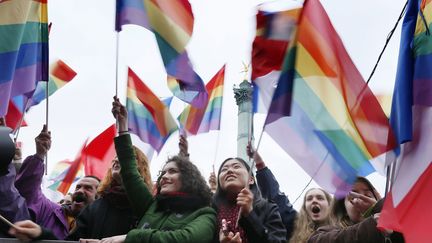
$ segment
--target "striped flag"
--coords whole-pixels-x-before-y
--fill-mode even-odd
[[[115,29],[120,32],[123,24],[133,24],[141,26],[153,32],[155,35],[168,77],[169,87],[175,96],[184,101],[198,107],[204,107],[208,96],[203,82],[193,69],[192,65],[185,47],[189,41],[193,32],[194,18],[190,4],[187,0],[117,0],[116,11],[116,20]]]
[[[178,119],[183,129],[189,134],[195,135],[199,133],[203,133],[208,132],[211,130],[219,130],[221,117],[223,96],[223,89],[225,70],[225,64],[215,75],[206,86],[209,97],[205,108],[198,108],[188,105],[180,115]]]
[[[135,134],[144,142],[151,145],[155,150],[159,152],[170,135],[179,128],[171,115],[168,108],[140,79],[129,67],[128,72],[127,97],[126,106],[128,113],[128,125],[131,132]]]
[[[7,112],[8,102],[14,96],[25,94],[30,94],[35,88],[37,81],[48,81],[48,44],[47,5],[46,0],[15,0],[0,2],[0,103],[0,116],[4,116]]]
[[[75,159],[70,165],[62,180],[59,184],[57,188],[57,192],[58,191],[65,195],[68,193],[70,187],[74,181],[76,181],[77,176],[79,172],[82,169],[84,161],[86,160],[85,156],[86,156],[84,152],[86,141],[83,145],[79,153]]]
[[[384,155],[395,146],[395,142],[390,132],[390,125],[377,100],[354,65],[329,19],[324,9],[318,0],[307,0],[304,5],[293,42],[284,63],[282,74],[278,82],[265,124],[265,131],[324,189],[334,194],[338,197],[344,196],[349,191],[357,176],[365,176],[374,171],[370,160]],[[289,105],[292,96],[292,107]],[[388,140],[394,143],[387,145]]]
[[[295,28],[301,8],[297,8],[278,12],[271,12],[258,11],[256,19],[257,23],[256,36],[253,42],[252,53],[252,72],[253,94],[253,111],[256,113],[267,113],[278,80],[280,76],[284,57]]]
[[[403,24],[397,73],[390,120],[396,134],[400,148],[400,154],[395,166],[395,174],[390,191],[387,196],[379,221],[379,227],[391,229],[402,232],[407,243],[428,243],[432,237],[432,233],[429,221],[432,216],[432,210],[430,210],[432,179],[432,132],[431,128],[432,114],[432,41],[431,37],[432,15],[432,2],[428,0],[409,0]]]
[[[51,65],[49,79],[48,83],[49,95],[50,96],[69,82],[75,77],[77,73],[64,62],[62,60],[58,60]],[[37,86],[32,96],[30,103],[27,108],[34,106],[38,104],[46,98],[46,83],[42,82],[38,82]]]

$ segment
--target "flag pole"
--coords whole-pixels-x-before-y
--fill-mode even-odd
[[[119,58],[119,33],[117,30],[116,35],[116,53],[115,76],[115,95],[117,98],[118,94],[118,74]]]
[[[45,92],[46,98],[46,115],[45,120],[46,118],[45,124],[46,122],[46,128],[48,132],[49,130],[48,126],[49,122],[49,77],[48,80],[46,82],[46,94]],[[47,153],[45,157],[45,165],[46,163],[45,170],[45,175],[47,175],[48,167],[48,150]]]
[[[45,94],[46,96],[46,115],[45,120],[47,132],[49,131],[49,85],[49,65],[46,65],[44,72],[47,75],[45,76],[46,80],[46,90]],[[45,175],[47,175],[48,169],[48,150],[45,156]],[[52,25],[52,22],[50,22],[47,27],[48,27],[47,40],[47,45],[49,44],[49,37]],[[48,59],[46,63],[48,64],[49,62],[49,48],[47,47],[47,54],[46,58]],[[47,2],[47,9],[48,7],[48,0]],[[46,16],[48,19],[48,15],[46,11],[47,16]],[[48,11],[48,10],[49,9],[45,10]]]
[[[216,150],[214,158],[212,165],[212,171],[215,172],[215,164],[217,160],[217,156],[219,151],[220,135],[221,131],[220,127],[221,127],[221,123],[223,114],[223,107],[225,102],[224,102],[222,98],[221,111],[219,125],[219,129],[217,137],[216,146]],[[225,75],[224,78],[224,82],[222,92],[222,97],[224,97],[225,89]],[[224,71],[225,73],[226,64],[224,64]]]

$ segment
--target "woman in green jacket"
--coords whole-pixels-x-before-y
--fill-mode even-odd
[[[167,160],[157,180],[157,192],[154,198],[137,170],[130,136],[127,131],[127,111],[117,98],[114,99],[112,112],[119,125],[119,136],[115,138],[115,143],[118,159],[121,165],[121,175],[125,189],[135,213],[141,219],[137,228],[123,235],[102,239],[103,242],[211,242],[216,228],[216,211],[209,206],[211,201],[211,192],[204,179],[195,165],[190,162],[186,157],[175,156]]]

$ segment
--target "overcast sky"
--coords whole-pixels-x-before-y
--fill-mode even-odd
[[[110,113],[112,97],[115,93],[115,60],[116,34],[114,27],[115,0],[57,0],[49,2],[49,21],[53,23],[50,38],[50,61],[60,58],[72,67],[78,74],[72,82],[50,97],[49,116],[49,128],[52,132],[53,143],[49,156],[50,169],[57,160],[73,159],[87,137],[92,138],[115,121]],[[251,44],[255,34],[255,2],[248,0],[191,0],[195,18],[194,32],[188,47],[189,52],[196,71],[206,83],[220,69],[223,64],[227,62],[221,132],[215,131],[189,138],[191,160],[196,163],[207,178],[214,162],[217,168],[222,160],[236,155],[237,111],[232,88],[243,80],[242,62],[250,62]],[[403,0],[323,0],[322,2],[353,60],[365,79],[369,76],[389,32],[395,23],[404,4]],[[141,27],[127,25],[120,34],[119,65],[119,97],[125,102],[127,65],[131,67],[152,90],[160,97],[172,96],[166,85],[165,72],[153,34]],[[281,185],[282,190],[293,200],[299,195],[310,179],[296,163],[264,133],[259,151]],[[398,53],[400,30],[399,26],[384,55],[376,73],[370,83],[372,90],[377,94],[391,94],[393,89]],[[31,110],[25,117],[30,126],[21,129],[19,140],[23,142],[24,155],[35,153],[34,138],[39,132],[45,121],[45,101]],[[178,133],[174,133],[165,145],[160,154],[153,157],[151,168],[154,178],[168,156],[178,153]],[[262,130],[264,115],[255,115],[255,138],[258,138]],[[385,182],[384,176],[372,175],[371,180],[383,194]],[[185,105],[175,98],[171,111],[175,118]],[[298,201],[294,207],[299,208],[302,200]]]

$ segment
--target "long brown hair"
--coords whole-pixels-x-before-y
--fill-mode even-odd
[[[354,224],[349,217],[345,206],[345,197],[340,199],[334,200],[330,213],[332,218],[335,220],[335,225],[342,228],[345,228],[349,226]],[[359,183],[361,183],[365,184],[372,193],[374,197],[377,201],[381,199],[381,196],[369,180],[364,177],[357,177],[357,178],[354,184]]]
[[[289,242],[292,243],[305,243],[316,229],[321,226],[325,225],[330,224],[331,221],[330,214],[325,221],[319,224],[314,222],[307,212],[306,209],[306,197],[310,191],[316,189],[320,190],[324,193],[325,197],[329,204],[329,210],[333,200],[332,197],[329,193],[324,190],[320,188],[311,188],[305,193],[303,203],[299,213],[296,218],[295,223],[293,234]]]
[[[150,172],[149,165],[150,164],[146,156],[140,149],[135,146],[133,146],[136,158],[137,167],[139,172],[148,188],[151,193],[152,191],[152,187],[151,176]],[[110,167],[107,172],[99,187],[98,188],[98,192],[99,194],[103,192],[110,187],[111,184],[113,180],[112,173],[112,168]]]

